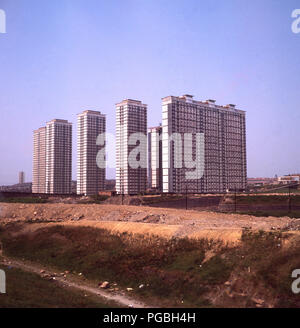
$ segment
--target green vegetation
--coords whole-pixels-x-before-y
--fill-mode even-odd
[[[6,290],[6,294],[0,294],[0,308],[68,308],[104,308],[112,306],[114,304],[109,304],[101,301],[93,295],[89,295],[85,296],[84,292],[80,292],[72,289],[61,288],[55,281],[50,281],[42,279],[39,275],[23,271],[19,269],[13,268],[8,269],[8,268],[0,265],[1,269],[5,270],[7,283]]]
[[[242,214],[250,215],[258,217],[266,217],[270,216],[277,217],[285,217],[296,218],[300,218],[300,211],[294,211],[288,212],[288,210],[267,210],[261,211],[263,210],[258,210],[256,211],[237,211],[237,213]]]
[[[88,200],[78,200],[77,203],[80,204],[99,204],[104,203],[102,202],[106,200],[111,196],[105,195],[92,195],[94,196],[90,196]]]
[[[288,195],[284,195],[252,195],[236,196],[238,197],[231,196],[231,203],[228,203],[229,207],[227,210],[225,206],[224,212],[232,212],[235,205],[234,204],[236,200],[237,213],[251,215],[261,217],[265,217],[269,216],[280,217],[287,216],[293,218],[300,218],[300,195],[291,195],[290,200]],[[289,201],[290,203],[290,210],[289,210]]]
[[[31,203],[29,204],[34,203],[47,203],[47,199],[38,198],[34,197],[19,197],[1,198],[0,196],[0,202],[7,203]]]
[[[284,306],[295,307],[300,306],[299,296],[293,294],[290,287],[292,282],[291,273],[295,268],[300,268],[300,243],[286,249],[282,249],[283,237],[282,232],[253,232],[247,229],[243,233],[241,245],[231,248],[226,247],[222,243],[205,240],[173,239],[167,240],[152,236],[146,236],[132,235],[125,233],[118,235],[112,235],[109,231],[87,227],[73,227],[54,226],[40,229],[31,233],[14,235],[2,230],[1,237],[5,254],[11,257],[22,258],[47,265],[62,271],[67,270],[74,273],[82,273],[84,277],[96,283],[106,280],[112,282],[117,282],[121,288],[133,287],[135,293],[149,302],[154,301],[158,304],[169,306],[207,307],[212,305],[209,295],[213,290],[224,288],[225,282],[235,277],[241,280],[242,289],[250,292],[256,288],[260,293],[265,294],[275,300],[276,306]],[[247,306],[255,306],[250,302]],[[236,287],[236,293],[241,291]],[[144,288],[137,288],[142,284]],[[240,302],[235,305],[240,306]]]
[[[134,237],[128,234],[112,235],[108,231],[86,227],[69,227],[55,226],[50,228],[40,229],[31,235],[20,235],[12,237],[8,234],[2,233],[2,238],[5,254],[12,257],[23,258],[50,266],[59,270],[68,270],[72,272],[82,273],[84,277],[97,283],[104,280],[112,281],[112,279],[122,287],[133,287],[140,295],[148,298],[153,297],[163,299],[171,297],[171,305],[182,305],[181,300],[185,300],[185,305],[194,306],[209,305],[203,295],[207,290],[206,283],[224,283],[230,274],[224,259],[217,262],[212,260],[205,263],[201,269],[200,265],[206,250],[217,247],[217,244],[206,240],[194,241],[183,239],[164,240],[157,237],[143,236]],[[221,264],[221,271],[215,268],[217,264]],[[140,284],[151,287],[138,288]],[[222,268],[226,267],[225,274]]]
[[[265,204],[269,205],[276,204],[276,205],[281,204],[285,205],[288,201],[289,197],[285,194],[286,195],[253,195],[237,196],[236,198],[237,204]],[[300,195],[292,195],[291,198],[294,203],[300,205]],[[232,196],[232,199],[234,199],[234,196]]]
[[[177,195],[173,194],[175,195],[157,195],[149,197],[143,197],[142,199],[143,205],[147,205],[157,203],[164,202],[175,201],[180,199],[184,199],[186,197],[182,195]]]
[[[300,302],[299,295],[296,295],[291,292],[291,286],[293,279],[290,275],[294,269],[300,268],[300,259],[299,255],[300,251],[300,244],[296,243],[288,248],[281,248],[284,241],[283,233],[277,232],[265,232],[261,231],[257,233],[251,232],[251,230],[245,230],[242,237],[243,243],[243,247],[238,251],[238,255],[243,254],[243,260],[239,265],[240,268],[252,267],[253,273],[250,279],[256,284],[261,283],[272,295],[277,301],[276,307],[300,307]]]

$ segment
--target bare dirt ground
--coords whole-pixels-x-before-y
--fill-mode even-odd
[[[216,212],[158,208],[142,206],[127,206],[104,204],[102,205],[94,204],[9,204],[1,203],[0,206],[0,219],[2,224],[7,224],[12,222],[51,223],[67,225],[82,225],[103,228],[110,230],[117,233],[124,232],[148,234],[155,234],[166,238],[179,237],[190,237],[201,238],[206,237],[222,239],[229,242],[235,242],[240,238],[241,232],[244,228],[249,228],[255,230],[267,230],[287,229],[293,225],[295,220],[288,217],[257,217],[249,215],[217,213]]]
[[[0,203],[0,227],[11,231],[11,237],[34,231],[41,228],[54,225],[71,226],[77,227],[82,226],[105,229],[114,234],[126,233],[151,234],[166,238],[181,237],[213,239],[218,239],[229,245],[239,243],[244,228],[267,231],[282,230],[290,236],[279,241],[283,251],[290,245],[299,245],[300,227],[300,220],[283,217],[257,217],[249,215],[216,213],[218,212],[188,210],[141,206],[109,204],[63,204],[59,203],[51,204],[20,204]],[[82,276],[73,273],[61,274],[53,272],[53,268],[47,268],[35,263],[26,262],[22,256],[18,260],[6,258],[4,264],[39,274],[46,279],[53,278],[64,288],[74,288],[118,303],[123,306],[138,307],[146,307],[150,304],[144,304],[137,299],[133,299],[134,294],[121,289],[108,291],[97,288],[97,283],[89,281]],[[252,267],[257,261],[240,270],[237,275],[233,272],[228,280],[212,288],[209,297],[212,304],[225,304],[229,306],[246,306],[247,298],[258,299],[254,302],[258,308],[262,305],[262,299],[266,300],[263,306],[275,306],[274,297],[269,296],[268,291],[264,284],[266,280],[262,280],[263,287],[258,288],[255,284],[246,283],[248,277],[255,277],[255,272]],[[216,250],[206,252],[202,265],[217,256]],[[243,260],[247,253],[246,247],[242,256],[238,259],[237,264],[241,261],[248,263],[248,257]],[[290,257],[281,257],[291,259],[292,267],[299,267],[293,262],[294,256],[291,250]],[[255,252],[259,253],[263,248],[257,245],[258,251],[255,247]],[[252,262],[253,251],[251,247],[249,258]],[[2,248],[0,243],[0,258]],[[276,241],[276,251],[279,246]],[[237,302],[236,297],[241,297]],[[240,242],[241,248],[244,242]],[[229,253],[232,248],[228,247]],[[239,247],[234,246],[233,250]]]

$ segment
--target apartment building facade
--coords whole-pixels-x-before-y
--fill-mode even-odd
[[[161,125],[157,127],[152,127],[148,129],[148,185],[150,189],[154,189],[158,191],[162,191],[162,139],[161,141],[162,133],[162,127]]]
[[[54,119],[46,124],[46,193],[55,194],[67,194],[71,193],[72,164],[72,124],[66,120]]]
[[[147,106],[140,101],[128,99],[116,104],[116,190],[118,194],[137,194],[145,192],[147,185],[147,165],[146,161],[147,153]],[[145,156],[145,158],[139,158],[137,159],[142,161],[145,159],[145,164],[138,167],[133,167],[129,162],[129,157],[131,152],[137,145],[129,142],[130,137],[137,133],[144,135],[144,137],[138,144],[141,151],[139,156]]]
[[[216,104],[214,100],[203,101],[195,101],[191,95],[185,95],[181,97],[168,96],[162,99],[162,148],[163,192],[170,193],[222,193],[232,189],[245,190],[247,181],[245,112],[236,108],[235,105],[220,106]],[[192,161],[199,161],[203,173],[200,177],[190,178],[193,174]],[[184,135],[192,135],[192,141],[189,148],[185,147]],[[174,141],[178,136],[182,141],[176,146]],[[197,143],[196,134],[200,135],[198,141],[203,141]],[[188,172],[192,173],[187,180],[187,178]],[[177,164],[182,161],[182,167]]]
[[[77,119],[78,126],[77,135],[77,194],[92,195],[96,195],[100,191],[105,190],[105,182],[106,174],[105,163],[98,163],[102,165],[98,165],[96,160],[98,152],[104,148],[105,148],[105,137],[99,145],[97,141],[98,136],[106,134],[106,116],[100,112],[88,110],[78,114]]]
[[[41,127],[33,132],[33,172],[32,189],[32,193],[46,193],[46,127]]]

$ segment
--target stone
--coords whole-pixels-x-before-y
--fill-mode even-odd
[[[265,302],[264,301],[263,299],[256,298],[252,298],[252,301],[257,304],[261,305]]]
[[[100,288],[104,289],[108,289],[110,286],[109,282],[106,281],[104,282],[100,285]]]

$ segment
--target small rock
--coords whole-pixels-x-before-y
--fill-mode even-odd
[[[106,281],[102,283],[99,287],[103,289],[106,289],[110,287],[109,282]]]
[[[127,290],[128,292],[133,291],[133,288],[127,288]]]
[[[252,301],[257,304],[262,305],[264,302],[264,300],[262,299],[252,298]]]
[[[142,285],[139,285],[139,289],[140,289],[144,288],[144,284],[140,284]]]
[[[223,284],[226,286],[230,286],[232,284],[228,281],[227,281]]]
[[[46,274],[41,277],[47,280],[52,280],[53,278],[49,275]]]

